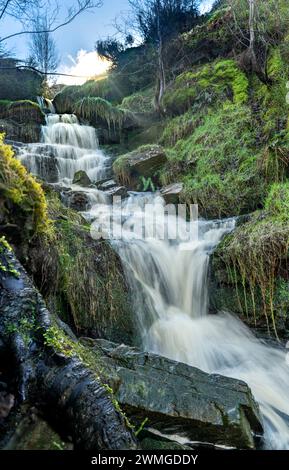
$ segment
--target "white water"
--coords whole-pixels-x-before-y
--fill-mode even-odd
[[[122,259],[133,294],[135,308],[142,337],[143,348],[192,365],[211,373],[217,373],[241,379],[248,383],[260,405],[264,419],[266,448],[289,449],[289,370],[285,360],[285,352],[265,345],[261,342],[237,319],[227,313],[221,313],[216,316],[208,315],[208,289],[207,285],[209,256],[224,234],[234,229],[234,220],[210,222],[198,221],[199,236],[187,242],[179,239],[173,240],[174,218],[166,217],[167,236],[165,240],[159,238],[162,232],[161,217],[159,213],[160,199],[153,195],[131,195],[131,197],[118,205],[119,227],[125,225],[121,240],[111,240]],[[43,128],[43,143],[30,145],[21,156],[23,162],[32,172],[45,178],[48,159],[55,159],[59,180],[70,183],[76,170],[84,169],[93,180],[100,179],[105,172],[106,158],[99,149],[94,129],[87,126],[80,126],[75,117],[51,115],[47,119],[47,126]],[[92,202],[97,202],[86,215],[90,220],[95,218],[102,231],[112,237],[109,224],[111,208],[92,189],[91,194]],[[142,221],[144,206],[148,201],[155,206],[147,223],[152,225],[157,216],[156,233],[150,239],[135,240],[134,235]],[[179,223],[184,229],[187,224],[182,218]]]
[[[99,148],[96,130],[92,127],[79,124],[77,117],[73,115],[63,115],[51,114],[46,116],[46,126],[42,126],[42,136],[40,144],[31,144],[21,149],[19,157],[23,163],[31,173],[39,176],[49,182],[62,182],[66,184],[71,184],[75,173],[80,170],[84,170],[90,178],[92,182],[98,181],[106,176],[109,159]]]
[[[189,242],[161,240],[157,236],[148,240],[133,240],[133,234],[126,229],[123,233],[123,240],[113,242],[125,266],[134,301],[134,307],[138,317],[144,350],[152,351],[178,361],[184,362],[210,373],[216,373],[244,380],[251,388],[255,397],[259,403],[264,418],[265,432],[265,447],[275,449],[289,449],[289,367],[286,363],[285,352],[266,345],[256,338],[243,323],[228,313],[221,313],[217,315],[208,315],[208,290],[207,285],[209,256],[224,234],[234,229],[235,221],[231,220],[212,222],[198,221],[199,236]],[[131,225],[133,233],[141,220],[145,202],[155,201],[156,209],[160,202],[153,196],[133,195],[118,208],[121,212],[120,223],[126,222],[126,227]],[[102,230],[109,220],[105,206],[95,206],[90,215],[96,217],[97,223],[102,223]],[[168,217],[167,222],[169,227],[173,221]],[[153,212],[149,223],[153,223]],[[187,223],[182,219],[181,224]]]

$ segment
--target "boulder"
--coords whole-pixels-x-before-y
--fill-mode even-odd
[[[91,207],[91,202],[87,193],[79,191],[72,191],[74,190],[63,193],[62,200],[63,203],[70,208],[80,212],[83,212],[87,210]]]
[[[119,345],[103,340],[92,340],[97,354],[103,358],[106,366],[106,374],[115,393],[116,398],[127,415],[134,423],[140,424],[147,420],[146,425],[149,429],[166,436],[179,436],[189,442],[203,442],[239,448],[255,448],[253,435],[259,435],[263,432],[261,416],[257,405],[247,384],[242,381],[218,375],[211,375],[191,366],[123,345]]]
[[[85,171],[81,170],[77,172],[76,172],[73,179],[73,184],[75,184],[84,187],[89,187],[92,183]]]
[[[128,196],[128,191],[126,187],[124,186],[120,186],[116,183],[114,179],[105,179],[107,180],[103,180],[96,185],[99,190],[104,192],[110,202],[112,202],[113,197],[115,196],[119,196],[122,198],[124,198]]]
[[[102,191],[106,191],[116,187],[117,185],[117,184],[114,179],[106,179],[101,181],[97,183],[96,184],[97,188]]]
[[[157,173],[164,165],[167,161],[167,157],[164,148],[158,145],[147,145],[120,157],[113,163],[113,168],[116,179],[119,184],[128,186],[130,189],[135,190],[141,189],[141,178],[151,178],[154,184],[159,184]]]
[[[173,184],[163,187],[160,192],[166,203],[167,204],[178,204],[179,202],[180,193],[182,192],[183,188],[183,183],[173,183]]]
[[[122,199],[128,196],[128,191],[126,187],[124,186],[116,186],[114,187],[104,193],[109,197],[110,201],[111,199],[112,201],[113,197],[118,196],[122,198]]]

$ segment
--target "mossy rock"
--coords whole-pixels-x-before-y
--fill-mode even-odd
[[[84,187],[89,187],[92,183],[86,172],[82,170],[80,170],[74,174],[73,183],[74,184]]]
[[[113,165],[113,170],[117,180],[120,184],[128,186],[130,189],[137,190],[142,189],[141,185],[143,180],[150,178],[157,186],[159,182],[158,177],[158,173],[167,161],[167,156],[163,147],[156,145],[146,145],[135,150],[116,159]]]

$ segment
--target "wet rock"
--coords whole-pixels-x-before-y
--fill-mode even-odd
[[[102,191],[106,191],[114,188],[118,185],[117,184],[114,179],[110,179],[106,180],[102,180],[101,182],[99,182],[96,184],[98,189]]]
[[[26,143],[39,142],[41,135],[41,125],[37,124],[33,122],[29,123],[23,123],[21,124],[11,120],[7,119],[0,119],[0,132],[5,134],[9,140],[18,141]]]
[[[128,191],[126,187],[124,186],[120,186],[116,183],[114,179],[109,179],[101,181],[97,184],[97,188],[101,191],[103,191],[107,197],[108,197],[110,202],[112,202],[114,196],[120,196],[118,197],[124,198],[128,196]]]
[[[241,381],[217,375],[210,375],[196,368],[161,357],[154,354],[146,353],[124,345],[117,345],[104,340],[95,340],[95,348],[105,356],[108,374],[117,399],[128,416],[136,423],[141,423],[147,418],[147,426],[156,431],[168,436],[178,435],[190,441],[197,441],[230,446],[240,448],[254,448],[254,442],[253,435],[262,433],[262,423],[258,407],[247,384]]]
[[[5,143],[9,145],[13,148],[14,153],[17,155],[19,154],[21,149],[25,147],[25,144],[22,142],[6,139],[5,138]]]
[[[19,152],[21,159],[22,164],[27,168],[29,172],[36,174],[39,178],[43,180],[47,183],[57,183],[59,179],[58,163],[52,147],[47,146],[43,144],[33,145],[29,145],[19,148]]]
[[[63,441],[59,435],[52,428],[47,422],[36,414],[31,412],[21,420],[6,446],[4,450],[72,450],[73,446],[71,443]]]
[[[76,172],[73,179],[73,184],[75,184],[84,187],[89,187],[92,183],[86,172],[82,170]]]
[[[105,193],[112,201],[113,197],[118,196],[122,198],[124,198],[128,196],[128,191],[126,187],[124,186],[115,186],[115,187],[105,192]]]
[[[90,200],[88,195],[84,192],[76,191],[69,191],[64,193],[62,200],[64,204],[73,209],[82,212],[88,210],[91,206]]]
[[[1,391],[0,394],[0,420],[8,417],[12,408],[13,408],[15,402],[15,398],[12,394],[5,391]]]
[[[15,395],[18,406],[33,403],[53,428],[71,439],[76,448],[90,451],[111,449],[115,450],[136,449],[137,445],[135,437],[127,425],[124,418],[115,407],[110,394],[96,375],[85,363],[81,361],[76,353],[71,354],[75,346],[72,342],[68,344],[64,338],[65,347],[60,349],[51,316],[39,292],[33,285],[23,268],[10,251],[4,247],[3,252],[9,259],[13,272],[17,272],[23,284],[23,289],[15,291],[12,287],[1,289],[1,282],[3,275],[0,269],[0,302],[1,308],[0,339],[5,342],[6,350],[13,365],[13,381],[16,385]],[[29,323],[30,318],[35,319],[35,324],[30,324],[23,334],[23,322]],[[7,335],[7,324],[13,325],[15,333]],[[47,333],[52,340],[47,343]],[[10,448],[17,447],[13,444]],[[28,434],[24,431],[23,435]]]
[[[165,200],[166,204],[178,204],[180,195],[183,189],[183,183],[175,183],[170,185],[169,185],[162,188],[160,192],[162,196]]]

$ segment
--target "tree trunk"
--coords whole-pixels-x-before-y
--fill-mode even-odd
[[[255,0],[249,0],[249,32],[250,36],[249,51],[249,55],[251,63],[252,70],[256,73],[258,68],[257,66],[257,62],[255,50],[255,12],[256,14],[255,7]]]
[[[158,45],[158,73],[157,86],[155,100],[155,105],[156,109],[159,114],[164,114],[162,102],[166,86],[165,72],[164,59],[164,47],[162,33],[160,23],[160,8],[161,7],[157,6],[157,23]]]

